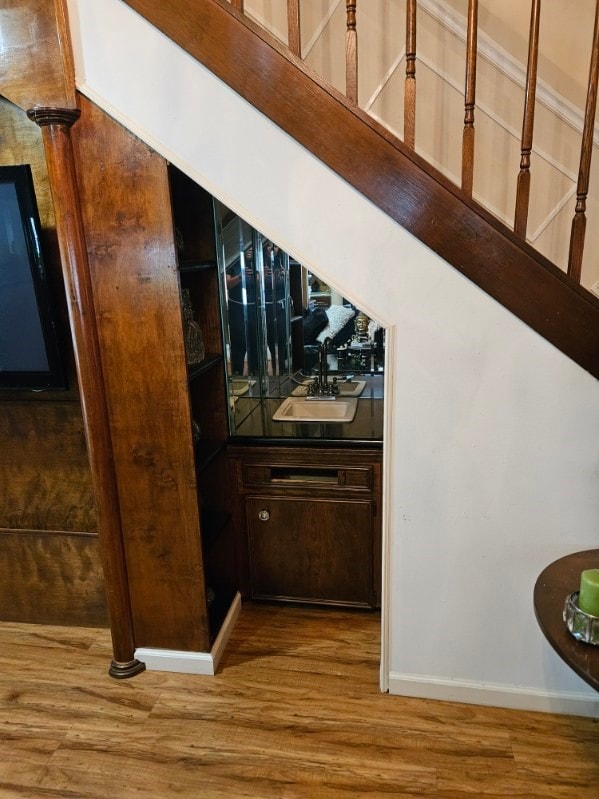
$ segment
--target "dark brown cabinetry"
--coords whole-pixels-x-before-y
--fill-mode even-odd
[[[252,598],[364,607],[380,606],[380,536],[381,451],[374,449],[332,449],[297,447],[234,447],[229,451],[240,497],[239,503],[240,529],[247,529],[247,539],[240,541],[240,550],[246,552],[245,589]]]
[[[373,605],[372,560],[372,511],[370,502],[333,499],[290,498],[271,496],[247,496],[245,504],[248,526],[252,596],[256,598],[272,598],[364,605]]]

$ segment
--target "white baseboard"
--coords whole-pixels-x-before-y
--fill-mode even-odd
[[[520,688],[495,684],[447,680],[440,678],[424,678],[414,675],[407,675],[391,672],[389,676],[389,694],[408,697],[439,700],[523,710],[582,716],[599,717],[599,694],[596,700],[584,694],[543,692],[533,689]]]
[[[135,650],[135,658],[145,664],[147,670],[154,671],[164,671],[212,676],[216,673],[220,660],[237,618],[241,609],[241,596],[237,592],[212,648],[209,652],[194,652],[142,647]]]

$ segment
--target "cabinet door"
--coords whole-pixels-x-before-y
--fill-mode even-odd
[[[313,499],[253,496],[246,499],[249,538],[252,597],[257,598],[275,598],[300,601],[373,607],[372,552],[372,503],[368,501],[329,499]]]

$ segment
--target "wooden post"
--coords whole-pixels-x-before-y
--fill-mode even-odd
[[[477,30],[478,0],[469,0],[468,17],[466,62],[465,93],[465,109],[462,151],[462,189],[470,197],[472,197],[475,135],[474,120],[477,54]]]
[[[532,0],[526,85],[526,89],[521,142],[521,152],[520,171],[518,176],[514,226],[515,233],[521,238],[526,239],[527,221],[529,207],[530,185],[530,158],[532,149],[536,92],[539,32],[541,0]]]
[[[145,669],[145,665],[134,658],[135,647],[111,439],[90,274],[79,200],[70,129],[81,113],[77,109],[45,108],[37,107],[28,111],[28,116],[41,127],[56,218],[57,234],[67,298],[92,478],[96,497],[100,549],[106,585],[107,601],[110,616],[114,659],[108,673],[115,678],[130,677]]]
[[[243,13],[244,9],[244,0],[231,0],[231,5],[239,11]]]
[[[358,59],[357,40],[356,17],[357,0],[346,0],[347,29],[346,30],[346,96],[352,102],[357,104],[358,100]]]
[[[415,146],[416,87],[416,0],[407,0],[406,9],[406,70],[404,100],[404,142],[412,151]]]
[[[301,57],[301,45],[300,22],[300,11],[299,0],[287,0],[288,30],[288,44],[289,48],[294,55]]]
[[[588,192],[593,143],[596,108],[599,67],[599,0],[596,6],[592,51],[583,131],[575,213],[572,223],[568,267],[568,275],[580,284],[586,225],[586,200]]]

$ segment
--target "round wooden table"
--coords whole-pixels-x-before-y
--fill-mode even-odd
[[[564,661],[581,677],[594,688],[599,691],[599,646],[577,641],[570,633],[563,619],[563,611],[566,598],[569,594],[578,590],[580,586],[580,574],[584,569],[599,568],[599,548],[576,553],[563,557],[546,567],[537,579],[534,590],[534,607],[537,620],[542,631],[551,645]]]

